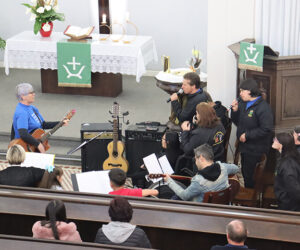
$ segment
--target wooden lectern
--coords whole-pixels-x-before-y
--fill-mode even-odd
[[[260,87],[266,90],[267,100],[273,110],[275,126],[275,132],[292,130],[296,125],[300,125],[300,55],[296,56],[280,56],[266,45],[265,47],[263,65],[263,72],[248,70],[243,70],[238,68],[237,74],[237,86],[236,84],[237,96],[239,93],[239,85],[242,80],[248,78],[253,78],[258,82]],[[240,42],[228,46],[236,56],[238,66],[240,47]],[[245,39],[244,42],[255,42],[255,39]]]

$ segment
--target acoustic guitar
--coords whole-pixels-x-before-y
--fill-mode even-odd
[[[75,114],[76,110],[73,109],[53,128],[50,131],[46,132],[42,129],[36,129],[31,135],[36,139],[42,143],[46,152],[50,147],[50,146],[48,142],[49,137],[56,132],[59,128],[63,126],[65,118],[70,120],[73,116]],[[12,140],[9,144],[8,147],[9,148],[12,146],[17,144],[22,146],[26,152],[39,152],[39,150],[34,146],[27,143],[23,140],[20,138]]]
[[[128,161],[123,157],[124,149],[125,147],[123,142],[118,140],[119,117],[118,116],[120,109],[118,102],[114,102],[113,107],[113,141],[108,144],[107,148],[109,156],[104,162],[103,165],[103,170],[109,170],[115,168],[119,168],[125,171],[126,173],[128,170]]]

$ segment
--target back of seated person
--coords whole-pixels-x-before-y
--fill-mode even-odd
[[[32,187],[51,188],[55,184],[59,185],[60,179],[63,173],[62,169],[58,167],[54,168],[55,167],[51,166],[46,170],[38,168],[32,167],[21,167],[20,165],[24,162],[25,158],[25,151],[22,146],[18,145],[14,145],[8,149],[6,157],[10,166],[4,170],[0,171],[0,184],[5,185],[19,186],[26,187]]]
[[[113,190],[109,194],[115,195],[132,196],[141,197],[148,196],[152,195],[155,196],[159,195],[157,190],[147,189],[142,189],[138,188],[134,189],[125,188],[124,186],[126,181],[126,174],[122,169],[118,168],[113,168],[115,169],[110,170],[109,175],[110,181],[110,185]]]
[[[242,221],[238,220],[232,220],[226,227],[226,235],[228,243],[227,245],[223,246],[219,246],[217,245],[212,247],[211,250],[215,250],[238,249],[248,249],[248,248],[245,244],[245,243],[247,236],[247,230],[245,225]]]
[[[95,240],[96,243],[105,244],[113,244],[117,245],[134,247],[151,248],[151,244],[147,236],[144,231],[140,228],[134,225],[130,224],[131,218],[132,220],[133,211],[132,207],[127,200],[121,197],[116,197],[110,202],[109,211],[109,215],[112,221],[106,225],[103,225],[98,231]]]
[[[46,220],[38,221],[33,225],[32,230],[34,238],[45,239],[52,239],[69,241],[78,242],[82,242],[81,238],[77,230],[76,226],[73,222],[67,223],[66,210],[65,206],[63,202],[59,200],[53,200],[48,203],[45,213],[46,215]]]

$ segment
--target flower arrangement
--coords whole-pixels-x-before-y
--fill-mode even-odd
[[[31,13],[30,21],[31,19],[31,21],[35,20],[34,29],[34,34],[37,34],[42,27],[44,31],[48,32],[51,28],[49,24],[51,22],[55,20],[64,21],[64,14],[62,13],[58,13],[56,12],[58,8],[57,1],[58,0],[31,0],[32,5],[24,3],[22,4],[28,8],[26,12],[27,13]]]
[[[194,49],[192,51],[192,57],[187,61],[189,62],[187,62],[191,70],[194,72],[198,69],[199,69],[202,59],[200,57],[200,51],[196,49],[195,50],[195,46]]]

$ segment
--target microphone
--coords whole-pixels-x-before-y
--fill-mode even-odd
[[[240,96],[236,99],[238,103],[242,100]],[[233,109],[231,108],[233,107],[231,104],[228,110],[228,111]]]
[[[183,92],[184,92],[182,88],[180,88],[176,94],[179,95],[183,94]],[[171,100],[171,98],[170,98],[165,102],[169,103]]]

